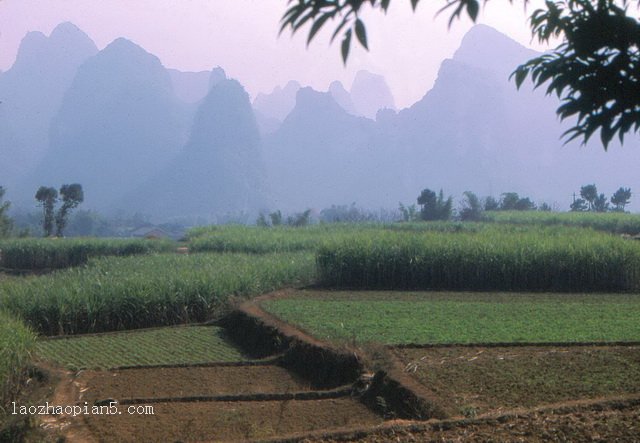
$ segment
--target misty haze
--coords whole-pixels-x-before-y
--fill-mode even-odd
[[[350,85],[334,80],[326,91],[315,90],[294,80],[251,98],[240,82],[225,75],[224,65],[205,72],[186,72],[165,68],[159,59],[129,39],[118,38],[100,51],[84,32],[71,23],[62,23],[48,36],[32,31],[23,38],[14,65],[0,76],[0,148],[3,158],[0,173],[13,211],[24,214],[34,210],[33,193],[38,186],[71,182],[82,184],[86,198],[81,208],[109,216],[136,215],[153,222],[254,222],[258,214],[280,210],[289,214],[310,209],[316,213],[333,205],[353,205],[367,211],[396,210],[399,204],[412,205],[422,189],[444,190],[458,204],[466,191],[499,199],[503,193],[515,192],[565,212],[582,185],[593,183],[608,196],[621,186],[639,188],[636,168],[640,155],[638,140],[630,137],[624,147],[613,144],[606,153],[597,143],[581,146],[576,142],[564,146],[560,136],[570,125],[559,123],[554,111],[559,101],[527,85],[519,92],[508,76],[519,65],[537,54],[486,25],[477,25],[468,32],[453,57],[442,62],[433,88],[411,107],[398,108],[383,75],[361,70]]]

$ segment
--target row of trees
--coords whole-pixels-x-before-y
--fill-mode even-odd
[[[545,202],[538,207],[529,197],[520,197],[518,193],[514,192],[503,193],[499,200],[491,196],[481,199],[474,193],[466,190],[458,215],[459,219],[465,221],[481,220],[484,211],[496,211],[500,210],[509,211],[517,210],[522,211],[533,210],[550,211],[551,207]],[[437,193],[429,189],[424,189],[418,197],[417,202],[419,209],[414,204],[407,207],[400,203],[399,210],[404,221],[417,221],[448,220],[454,217],[453,200],[451,196],[445,198],[443,191]]]
[[[539,207],[528,197],[520,197],[518,193],[512,192],[502,193],[500,201],[490,196],[481,200],[477,195],[470,191],[466,191],[458,215],[459,219],[465,221],[470,220],[481,220],[483,211],[527,211],[532,210],[551,211],[551,206],[543,202]],[[623,212],[630,201],[632,193],[630,188],[621,187],[608,199],[603,193],[599,193],[595,184],[581,186],[580,194],[581,198],[575,198],[570,207],[571,211],[611,212]],[[453,216],[452,197],[445,198],[442,190],[437,194],[429,189],[424,189],[417,199],[419,210],[413,205],[406,207],[400,203],[399,209],[405,221],[422,220],[426,221],[435,220],[450,220]]]
[[[42,226],[45,238],[53,235],[54,222],[56,230],[55,236],[62,237],[63,233],[68,221],[68,217],[72,209],[76,208],[84,199],[82,187],[79,183],[69,185],[65,184],[61,186],[59,193],[55,188],[51,187],[41,186],[36,193],[35,198],[39,203],[42,208],[43,214]],[[56,212],[55,207],[58,201],[63,202]]]
[[[257,226],[263,227],[278,226],[284,226],[282,225],[297,227],[305,226],[316,223],[358,223],[373,222],[392,223],[400,218],[397,211],[384,209],[374,210],[370,210],[357,207],[355,203],[348,205],[333,205],[318,212],[308,209],[304,212],[294,213],[285,217],[279,209],[268,214],[260,213],[256,221]]]
[[[574,199],[569,209],[574,212],[605,212],[609,211],[616,212],[625,212],[625,207],[629,204],[632,194],[630,188],[621,187],[612,195],[608,202],[604,193],[599,193],[595,184],[590,184],[581,187],[580,194],[580,198],[576,199],[574,193]]]
[[[278,210],[268,214],[261,213],[256,221],[257,225],[263,227],[287,225],[297,227],[319,222],[332,223],[376,222],[411,221],[424,221],[447,220],[454,218],[453,197],[445,197],[443,190],[437,192],[425,188],[417,198],[417,204],[406,206],[400,203],[397,211],[369,211],[359,208],[353,203],[349,205],[333,205],[329,208],[325,208],[318,214],[308,210],[285,217]],[[538,207],[527,197],[520,197],[518,193],[512,192],[503,193],[499,199],[488,197],[481,199],[471,191],[467,191],[455,217],[464,221],[474,221],[481,220],[485,211],[537,210],[550,211],[551,207],[545,202]]]
[[[269,219],[261,212],[256,222],[257,225],[263,227],[288,225],[295,227],[300,227],[307,226],[311,221],[311,209],[307,209],[306,211],[288,216],[285,220],[280,210],[274,211],[268,215]]]

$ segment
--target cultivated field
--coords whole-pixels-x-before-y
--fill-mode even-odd
[[[29,271],[59,269],[85,264],[90,257],[111,256],[126,256],[170,251],[176,247],[174,242],[166,240],[118,239],[62,239],[52,238],[50,239],[12,239],[0,241],[0,268],[16,271]]]
[[[293,293],[285,297],[265,301],[261,304],[267,311],[321,339],[342,342],[396,344],[488,343],[527,342],[601,342],[640,341],[640,298],[634,294],[567,294],[440,292],[360,291],[329,291],[307,290]]]
[[[471,417],[491,412],[533,407],[582,399],[594,399],[634,394],[640,394],[640,346],[547,346],[455,347],[425,347],[395,348],[392,353],[404,366],[405,372],[416,379],[448,408],[450,414]]]
[[[36,344],[36,335],[31,331],[21,322],[6,313],[0,311],[0,348],[1,352],[0,365],[0,407],[4,407],[17,394],[21,382],[24,378],[28,367],[31,361],[31,356]]]
[[[192,326],[154,329],[107,334],[86,335],[63,338],[45,339],[38,341],[36,354],[39,358],[50,361],[69,369],[102,368],[106,369],[130,366],[188,364],[243,361],[247,359],[237,348],[229,343],[220,328],[212,326]]]
[[[302,228],[210,227],[191,230],[184,245],[190,253],[176,255],[174,242],[95,240],[14,240],[2,242],[1,267],[19,275],[0,277],[1,403],[40,401],[34,392],[49,392],[47,399],[64,404],[118,402],[120,407],[154,405],[155,415],[49,416],[40,422],[0,416],[0,440],[17,441],[35,422],[35,440],[98,441],[105,436],[122,441],[153,440],[161,441],[238,440],[294,436],[311,441],[376,441],[460,439],[471,441],[516,439],[539,441],[599,439],[633,441],[640,417],[640,298],[640,243],[619,235],[640,233],[640,218],[623,214],[488,213],[485,222],[316,225]]]
[[[23,319],[35,330],[45,336],[112,331],[205,321],[220,315],[224,312],[230,297],[246,297],[270,291],[282,286],[305,284],[312,281],[314,274],[313,257],[305,254],[287,254],[256,256],[240,254],[156,254],[143,257],[108,257],[93,259],[85,266],[36,277],[26,277],[21,281],[11,280],[0,283],[0,305]]]
[[[613,235],[580,228],[515,226],[508,228],[492,224],[477,232],[462,231],[446,232],[428,231],[419,233],[408,231],[398,232],[386,231],[359,235],[347,241],[341,240],[322,245],[317,254],[320,282],[326,286],[333,287],[367,289],[398,289],[500,291],[559,291],[568,292],[601,291],[632,291],[640,288],[640,245]]]
[[[636,214],[618,213],[614,212],[608,213],[586,213],[568,212],[564,213],[550,212],[512,211],[489,211],[484,214],[486,221],[491,222],[508,225],[523,225],[546,226],[561,225],[587,228],[612,233],[634,235],[640,234],[640,215]]]
[[[155,406],[155,413],[152,417],[130,415],[116,416],[92,416],[86,421],[92,435],[108,435],[116,441],[127,442],[155,441],[241,441],[258,440],[313,431],[357,426],[374,426],[381,423],[382,419],[363,405],[350,398],[339,398],[313,401],[295,400],[255,402],[216,402],[160,403]]]

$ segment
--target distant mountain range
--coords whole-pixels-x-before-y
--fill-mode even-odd
[[[410,204],[426,186],[458,197],[468,189],[484,196],[514,191],[567,210],[572,194],[585,184],[596,183],[601,191],[610,194],[620,186],[640,189],[636,169],[640,155],[639,137],[630,137],[623,147],[613,145],[606,154],[597,142],[583,148],[574,143],[564,146],[559,136],[567,128],[555,119],[556,99],[545,97],[542,91],[518,90],[507,78],[516,66],[537,54],[487,26],[477,25],[468,33],[452,59],[443,61],[434,87],[415,105],[398,111],[384,77],[361,70],[348,91],[341,82],[333,82],[325,93],[292,81],[268,94],[259,94],[252,103],[240,83],[227,78],[222,68],[201,72],[183,72],[163,67],[159,59],[131,41],[119,38],[99,52],[88,36],[70,23],[60,24],[49,37],[31,32],[23,40],[14,66],[0,77],[0,184],[8,189],[7,198],[22,208],[34,208],[33,194],[39,185],[57,186],[74,182],[82,183],[87,197],[83,207],[104,211],[148,214],[159,221],[184,217],[203,217],[211,221],[239,212],[253,218],[260,210],[298,211],[352,203],[373,209],[397,207],[399,201]]]
[[[22,178],[25,172],[34,167],[46,153],[49,147],[49,130],[51,122],[62,102],[64,94],[69,88],[80,65],[99,51],[88,36],[70,23],[64,23],[55,28],[48,38],[40,32],[30,32],[23,38],[14,65],[0,76],[0,151],[2,158],[0,164],[0,185],[12,187]]]

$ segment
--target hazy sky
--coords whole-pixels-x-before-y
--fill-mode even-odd
[[[306,30],[292,37],[288,31],[278,37],[279,21],[286,7],[287,0],[0,0],[0,69],[7,70],[13,63],[20,40],[29,31],[40,31],[48,35],[59,22],[71,21],[87,33],[101,49],[118,36],[128,38],[160,58],[165,66],[190,71],[208,70],[217,65],[222,66],[230,76],[239,79],[253,97],[259,92],[268,92],[292,79],[325,91],[332,80],[341,80],[349,89],[356,71],[366,69],[385,76],[399,106],[406,107],[418,100],[432,87],[441,60],[452,56],[471,23],[467,20],[458,21],[448,30],[448,13],[436,17],[436,11],[445,1],[423,0],[416,13],[412,13],[409,0],[394,0],[387,17],[376,11],[366,13],[369,37],[370,53],[358,48],[353,51],[347,67],[342,66],[337,41],[329,47],[328,29],[306,49]],[[526,46],[541,49],[532,43],[524,9],[521,4],[511,5],[507,0],[493,0],[482,12],[479,22],[487,24],[510,36]],[[529,11],[535,8],[530,4]]]

